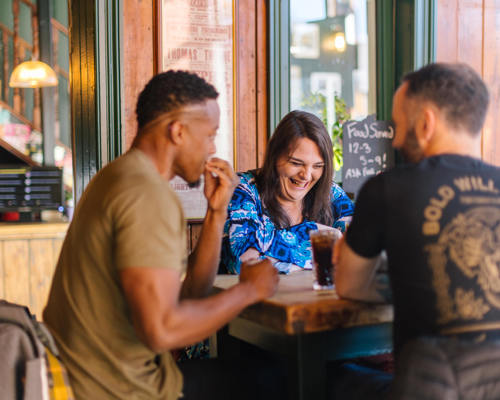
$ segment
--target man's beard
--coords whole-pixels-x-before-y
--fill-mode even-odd
[[[412,163],[416,163],[420,161],[424,158],[423,151],[418,142],[416,135],[415,128],[413,127],[407,131],[406,135],[405,140],[401,148],[401,152],[405,160],[406,161]]]

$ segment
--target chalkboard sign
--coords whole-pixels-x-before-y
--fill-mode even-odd
[[[356,194],[367,179],[394,165],[394,151],[392,148],[391,143],[394,136],[394,130],[390,123],[386,121],[379,121],[375,119],[375,115],[371,115],[361,121],[348,121],[343,124],[343,171],[342,175],[343,179],[342,184],[344,191]]]

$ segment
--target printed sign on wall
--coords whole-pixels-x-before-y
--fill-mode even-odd
[[[217,156],[233,164],[233,144],[234,138],[233,129],[234,123],[233,98],[233,0],[161,0],[159,14],[159,47],[158,51],[159,71],[165,71],[170,69],[179,70],[186,70],[197,74],[213,85],[219,93],[218,102],[221,110],[219,130],[216,138]],[[182,179],[177,177],[171,184],[180,190],[176,190],[182,201],[186,217],[190,219],[204,218],[206,209],[206,201],[203,194],[203,187],[189,188]]]

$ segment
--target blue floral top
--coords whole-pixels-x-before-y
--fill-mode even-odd
[[[221,262],[228,273],[239,273],[241,262],[239,257],[250,248],[256,248],[260,253],[261,258],[271,257],[277,260],[274,264],[281,273],[288,273],[293,264],[306,269],[312,268],[311,257],[311,248],[308,231],[317,229],[316,223],[306,219],[302,223],[283,229],[279,229],[275,226],[263,205],[256,186],[254,175],[250,172],[239,173],[240,183],[236,188],[228,208],[228,218],[225,223],[223,236]],[[333,183],[331,191],[333,216],[335,221],[333,227],[344,231],[351,218],[354,208],[353,204],[346,194],[337,184]]]

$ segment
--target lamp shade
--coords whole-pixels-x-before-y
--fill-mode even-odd
[[[57,86],[58,80],[55,71],[47,64],[40,61],[25,61],[15,67],[11,75],[9,83],[9,87],[35,88],[51,86]]]

